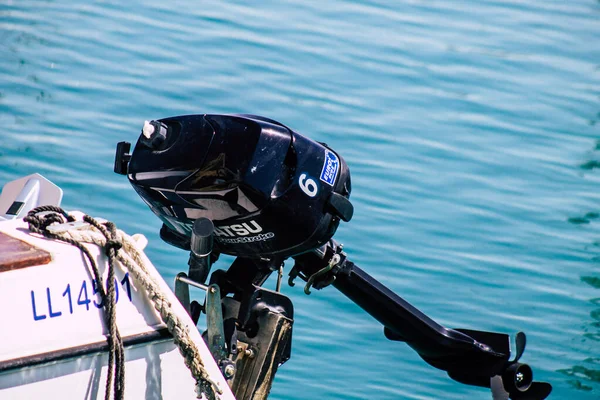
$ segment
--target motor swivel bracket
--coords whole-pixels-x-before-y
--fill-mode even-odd
[[[190,242],[190,257],[188,262],[189,268],[189,278],[197,282],[204,283],[208,276],[211,266],[211,254],[213,249],[214,235],[214,224],[210,219],[202,217],[195,220],[192,227],[192,232]]]

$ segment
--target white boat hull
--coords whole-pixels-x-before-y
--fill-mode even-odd
[[[21,219],[0,221],[0,232],[51,254],[51,261],[46,264],[29,266],[0,272],[0,318],[2,322],[0,348],[0,399],[41,398],[86,399],[104,399],[108,359],[106,335],[101,301],[95,290],[95,282],[81,251],[74,246],[31,234]],[[146,293],[121,266],[115,272],[118,293],[117,310],[117,322],[125,347],[125,397],[131,399],[196,399],[195,382],[160,317],[148,300]],[[152,276],[169,299],[174,311],[187,325],[191,338],[198,348],[204,365],[209,375],[222,391],[221,399],[235,399],[192,320],[153,265],[146,259],[146,264]],[[86,245],[95,259],[105,282],[107,275],[107,258],[96,245]]]

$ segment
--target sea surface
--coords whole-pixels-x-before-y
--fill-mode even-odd
[[[63,206],[112,220],[128,233],[142,232],[151,240],[147,252],[169,283],[186,265],[188,255],[158,239],[160,223],[131,188],[126,178],[112,173],[115,147],[118,141],[136,141],[144,120],[191,113],[253,113],[273,118],[318,141],[325,141],[345,158],[352,172],[354,219],[340,226],[335,238],[344,244],[350,259],[435,320],[448,326],[512,333],[522,330],[528,334],[528,347],[522,360],[532,365],[536,379],[553,383],[552,399],[600,399],[600,1],[588,0],[556,1],[191,1],[76,1],[0,0],[0,184],[38,171],[64,189]],[[299,285],[282,289],[295,303],[293,357],[277,372],[271,399],[492,399],[487,390],[455,383],[446,374],[427,365],[405,344],[385,340],[380,324],[331,287],[306,296]],[[231,259],[223,256],[216,268],[226,268]]]

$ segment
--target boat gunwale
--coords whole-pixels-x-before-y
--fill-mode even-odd
[[[84,356],[97,353],[106,352],[108,355],[109,347],[108,342],[103,341],[80,345],[76,346],[28,356],[0,361],[0,374],[23,368],[32,367],[50,363]],[[167,328],[162,328],[151,332],[144,332],[123,337],[123,345],[127,347],[172,339],[172,335],[169,333]]]

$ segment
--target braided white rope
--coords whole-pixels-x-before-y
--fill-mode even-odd
[[[222,394],[222,390],[218,386],[210,377],[204,367],[199,350],[189,335],[188,328],[178,315],[174,312],[170,302],[161,289],[159,285],[149,272],[146,266],[147,262],[143,253],[132,238],[122,231],[117,229],[118,240],[122,243],[122,247],[117,253],[117,259],[133,278],[137,285],[143,287],[146,291],[155,308],[159,313],[162,320],[166,325],[184,359],[185,364],[188,368],[196,382],[196,396],[201,399],[206,383],[210,385],[215,393]],[[106,244],[106,237],[93,226],[89,225],[82,229],[72,229],[57,233],[57,235],[85,243],[93,243],[103,248]]]

